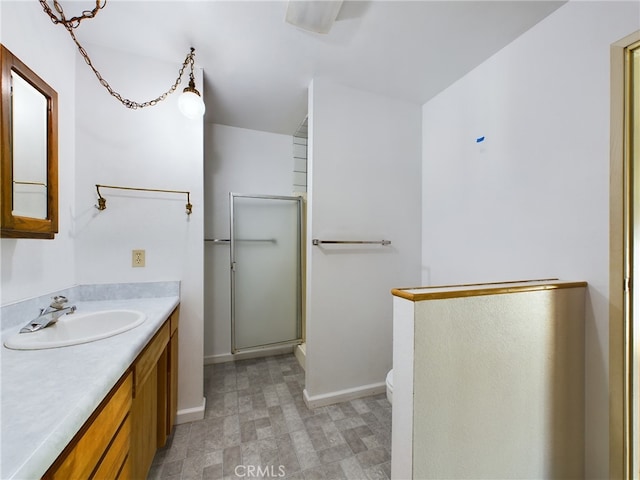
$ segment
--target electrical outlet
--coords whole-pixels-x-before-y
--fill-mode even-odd
[[[145,250],[132,250],[132,267],[145,267]]]

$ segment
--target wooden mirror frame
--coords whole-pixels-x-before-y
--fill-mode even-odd
[[[58,107],[57,92],[7,49],[0,44],[0,62],[1,66],[0,85],[1,94],[0,109],[0,238],[11,238],[53,239],[58,230]],[[13,215],[13,158],[11,134],[11,111],[12,107],[11,96],[11,74],[12,70],[18,74],[46,98],[48,107],[47,116],[47,217],[42,219]]]

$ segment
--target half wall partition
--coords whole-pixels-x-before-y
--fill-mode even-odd
[[[509,478],[584,479],[585,393],[585,308],[586,282],[547,280],[401,289],[394,289],[393,364],[392,478],[438,479]]]

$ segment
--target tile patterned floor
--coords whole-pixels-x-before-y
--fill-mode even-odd
[[[384,394],[309,410],[303,400],[304,372],[292,354],[205,366],[205,382],[206,410],[204,420],[176,426],[166,446],[157,452],[147,479],[216,479],[233,480],[261,478],[296,480],[382,480],[390,478],[391,424],[391,407]]]

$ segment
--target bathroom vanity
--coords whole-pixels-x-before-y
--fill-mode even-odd
[[[138,310],[146,315],[145,321],[133,329],[108,338],[72,346],[37,350],[15,350],[2,347],[2,467],[0,477],[4,479],[33,478],[57,479],[82,478],[146,478],[157,448],[164,445],[175,421],[177,407],[179,295],[171,290],[170,296],[82,301],[76,302],[78,312],[97,312],[115,308]],[[4,338],[14,327],[2,330]],[[81,297],[93,297],[85,292]]]

